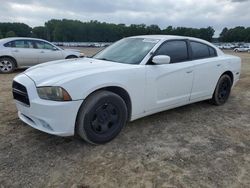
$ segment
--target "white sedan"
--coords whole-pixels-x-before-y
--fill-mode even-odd
[[[65,136],[71,136],[76,134],[90,143],[99,144],[105,143],[115,138],[122,129],[127,121],[131,121],[154,113],[203,100],[209,100],[216,105],[222,105],[228,100],[231,89],[240,78],[241,62],[240,58],[225,54],[219,49],[210,43],[203,40],[188,37],[172,36],[150,35],[125,38],[117,42],[90,58],[56,61],[35,66],[16,76],[13,82],[13,94],[18,111],[19,118],[26,123],[35,128],[50,134]]]
[[[234,52],[246,52],[250,53],[250,46],[241,46],[239,47],[234,49]]]
[[[62,49],[47,41],[41,39],[29,38],[20,38],[14,37],[16,38],[6,38],[0,40],[0,73],[8,73],[12,72],[17,68],[23,68],[50,61],[64,59],[73,58],[77,58],[83,55],[78,51],[70,50],[66,50]]]

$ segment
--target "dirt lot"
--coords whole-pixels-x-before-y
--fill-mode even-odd
[[[115,140],[105,145],[97,146],[90,145],[76,138],[63,138],[46,134],[29,127],[18,119],[16,109],[12,99],[11,88],[12,78],[21,71],[6,75],[0,75],[0,183],[0,187],[116,187],[224,187],[250,187],[250,54],[242,53],[237,55],[242,56],[243,66],[241,80],[234,89],[228,103],[223,106],[217,107],[204,102],[194,104],[160,113],[129,123]],[[88,56],[98,49],[82,49]]]

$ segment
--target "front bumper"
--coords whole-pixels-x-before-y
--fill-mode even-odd
[[[14,82],[15,81],[25,86],[27,90],[30,102],[30,107],[17,100],[16,101],[16,106],[18,111],[18,115],[21,120],[32,127],[41,131],[51,134],[61,136],[70,136],[74,135],[76,117],[79,109],[83,101],[83,100],[72,101],[64,102],[52,101],[40,99],[37,93],[35,84],[29,77],[24,74],[21,74],[14,78]]]

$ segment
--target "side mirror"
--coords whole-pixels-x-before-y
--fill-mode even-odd
[[[165,55],[156,55],[158,56],[154,56],[152,60],[153,63],[158,64],[169,64],[171,59],[169,56]]]

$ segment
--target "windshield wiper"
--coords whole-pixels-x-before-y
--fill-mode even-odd
[[[113,61],[106,58],[95,58],[99,60],[111,61]]]

